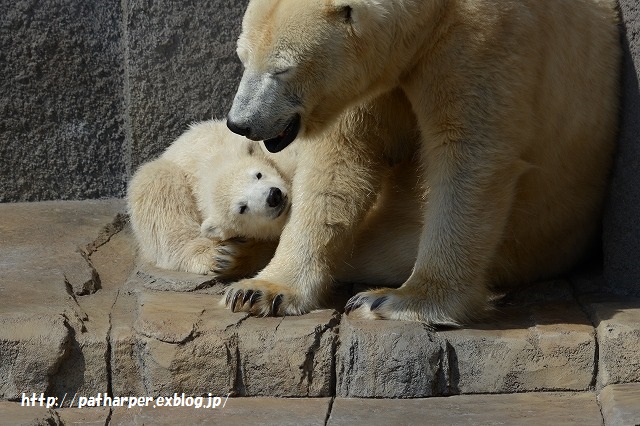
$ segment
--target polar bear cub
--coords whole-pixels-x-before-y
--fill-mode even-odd
[[[174,142],[159,158],[141,166],[134,175],[129,185],[127,198],[132,227],[138,244],[141,257],[148,262],[162,268],[204,274],[211,273],[222,279],[232,279],[251,275],[264,266],[273,253],[278,238],[286,221],[290,207],[290,178],[293,162],[281,161],[285,169],[280,169],[270,160],[257,143],[232,135],[220,121],[208,121],[194,125]]]
[[[272,162],[260,154],[246,156],[242,155],[220,165],[203,164],[197,176],[198,184],[197,201],[204,218],[201,228],[201,234],[210,238],[225,240],[236,237],[254,238],[261,240],[277,240],[282,232],[291,204],[289,199],[290,181],[286,180]]]

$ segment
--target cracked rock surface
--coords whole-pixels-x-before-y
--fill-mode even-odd
[[[284,413],[295,413],[313,424],[341,424],[352,418],[397,419],[402,412],[420,417],[420,406],[450,422],[497,420],[508,422],[516,416],[541,419],[539,407],[548,406],[548,415],[585,424],[623,424],[639,415],[636,403],[640,378],[638,347],[640,324],[640,300],[603,294],[597,279],[576,278],[542,283],[501,299],[492,318],[462,329],[434,331],[420,323],[353,320],[330,308],[297,317],[256,318],[224,309],[219,304],[224,287],[205,276],[165,271],[138,262],[121,200],[0,205],[0,384],[0,419],[8,415],[26,424],[125,424],[147,420],[169,424],[184,419],[202,423],[213,413],[188,408],[165,410],[107,407],[80,410],[76,397],[107,396],[171,397],[175,394],[230,397],[228,409],[214,412],[220,422],[256,421],[286,424]],[[57,397],[56,407],[20,407],[22,393]],[[358,289],[342,288],[345,297]],[[270,410],[281,410],[278,418]]]

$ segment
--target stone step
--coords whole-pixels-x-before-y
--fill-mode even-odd
[[[533,393],[490,395],[465,395],[419,399],[297,398],[229,398],[215,408],[209,406],[206,397],[201,408],[189,407],[154,407],[153,403],[145,407],[79,408],[48,409],[41,407],[26,407],[14,402],[0,402],[0,424],[73,424],[106,425],[153,424],[162,425],[185,424],[211,424],[224,425],[247,424],[276,425],[351,425],[355,424],[384,425],[392,424],[399,425],[433,424],[442,425],[538,425],[542,424],[563,425],[600,426],[603,422],[595,393],[589,392],[575,393],[560,392],[556,393]],[[605,412],[605,425],[620,425],[633,424],[636,418],[612,416],[609,420]]]
[[[605,401],[619,401],[616,383],[640,382],[640,300],[600,294],[598,285],[583,285],[580,280],[544,282],[500,300],[492,319],[462,329],[434,331],[420,323],[353,320],[330,308],[298,317],[254,318],[224,309],[219,304],[223,287],[207,277],[166,271],[135,263],[135,247],[122,215],[123,200],[62,202],[0,205],[1,228],[0,260],[0,399],[18,401],[23,393],[45,393],[60,400],[73,395],[164,396],[183,392],[188,395],[230,395],[234,397],[391,398],[419,398],[466,394],[495,394],[554,391],[597,392],[604,388]],[[631,416],[628,410],[616,409],[611,416]],[[343,298],[358,290],[345,288]]]

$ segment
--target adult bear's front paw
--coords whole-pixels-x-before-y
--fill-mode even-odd
[[[299,315],[308,312],[297,303],[299,299],[293,290],[289,287],[263,280],[257,279],[248,279],[230,285],[226,292],[223,302],[226,306],[234,312],[247,312],[255,316],[270,316]]]

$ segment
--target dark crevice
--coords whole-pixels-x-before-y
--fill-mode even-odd
[[[583,312],[591,324],[593,328],[594,350],[594,364],[591,383],[590,384],[590,389],[595,389],[597,385],[597,381],[599,369],[599,342],[598,338],[597,325],[591,311],[588,308],[583,302],[582,298],[578,292],[575,281],[573,280],[569,280],[572,296],[580,310]]]
[[[242,363],[240,351],[237,339],[236,341],[235,350],[236,372],[233,386],[234,396],[246,396],[246,387],[244,381]]]
[[[226,332],[229,331],[230,328],[235,328],[239,327],[241,323],[248,319],[250,316],[251,315],[247,314],[246,315],[236,322],[236,323],[228,325],[225,329],[224,331]]]
[[[333,396],[330,400],[328,405],[327,412],[325,418],[324,425],[327,426],[330,418],[331,416],[333,405],[335,400],[335,396]]]
[[[107,416],[105,420],[105,426],[109,426],[110,424],[113,413],[113,410],[110,406],[109,409]]]
[[[340,314],[335,311],[330,321],[324,325],[318,325],[314,330],[314,340],[311,346],[307,351],[303,364],[299,368],[303,371],[299,383],[302,384],[306,378],[307,384],[307,396],[309,396],[310,388],[313,382],[314,362],[316,353],[320,347],[321,339],[325,332],[332,329],[338,325],[340,321]],[[335,358],[334,356],[331,363],[335,364]]]
[[[109,397],[113,397],[113,374],[111,360],[112,362],[112,350],[111,335],[113,324],[112,319],[113,310],[115,306],[119,296],[119,289],[118,289],[115,296],[114,301],[109,311],[108,320],[108,328],[106,338],[106,347],[105,358],[107,377],[107,393]],[[111,415],[111,411],[109,417],[109,419]]]
[[[94,241],[88,244],[83,252],[85,252],[87,256],[91,256],[98,248],[109,242],[112,237],[122,231],[129,222],[129,215],[122,213],[117,213],[112,222],[104,226]]]

